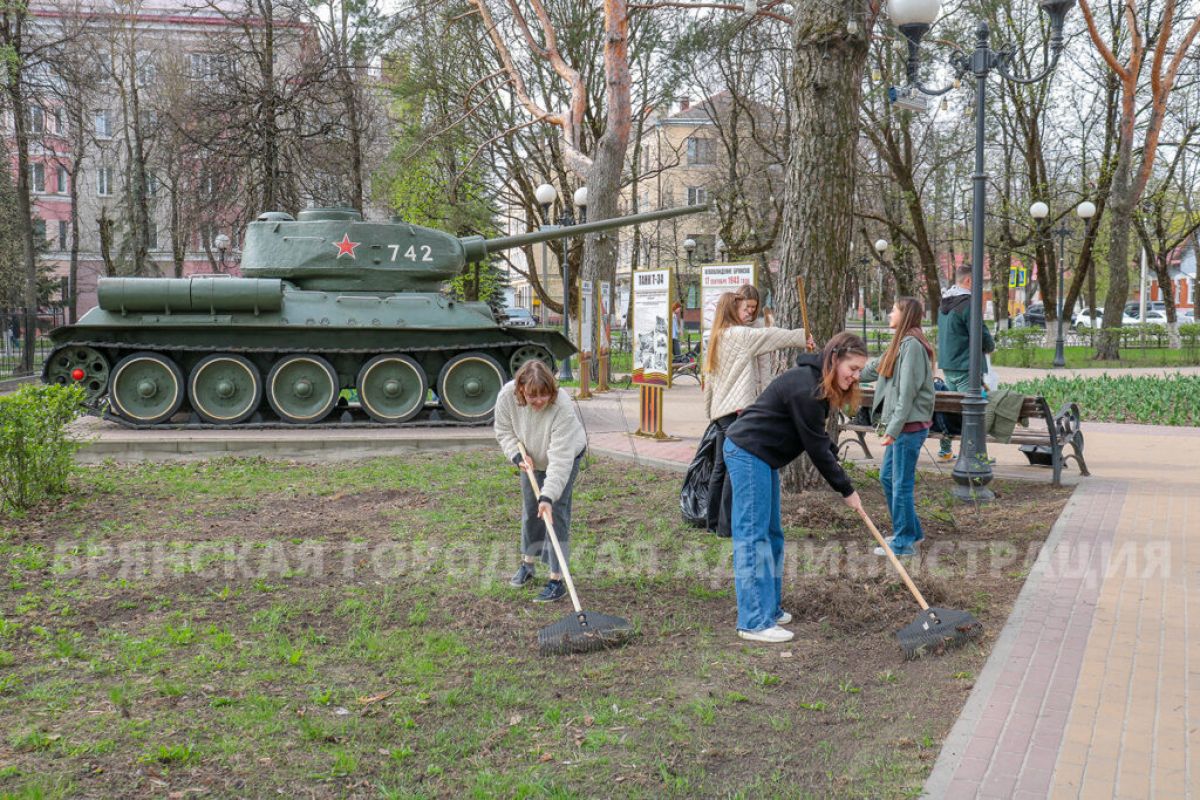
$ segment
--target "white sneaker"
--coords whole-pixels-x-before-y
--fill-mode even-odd
[[[791,623],[793,619],[793,615],[785,611],[781,611],[780,615],[776,619],[777,625],[785,625]]]
[[[778,626],[758,631],[752,631],[738,630],[738,634],[741,638],[752,641],[768,643],[781,643],[789,641],[794,637],[793,633]]]

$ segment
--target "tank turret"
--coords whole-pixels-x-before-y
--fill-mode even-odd
[[[505,327],[485,303],[458,301],[439,292],[443,283],[491,253],[527,244],[581,235],[703,211],[705,206],[690,206],[492,239],[455,236],[403,222],[364,222],[356,210],[311,208],[294,217],[280,212],[266,212],[248,227],[240,269],[245,277],[105,278],[98,283],[98,305],[74,324],[50,332],[54,347],[42,368],[45,382],[82,385],[95,410],[130,426],[151,426],[171,422],[193,426],[321,424],[339,407],[338,421],[398,424],[423,418],[471,424],[490,420],[499,388],[526,362],[539,359],[551,367],[576,349],[557,329]]]
[[[572,237],[642,223],[657,221],[705,210],[706,206],[688,206],[492,239],[479,236],[460,237],[397,220],[390,222],[366,222],[354,209],[314,209],[301,211],[296,219],[282,212],[266,212],[248,226],[240,270],[246,278],[283,279],[301,289],[376,292],[420,291],[436,292],[444,282],[458,275],[467,264],[484,260],[488,254],[529,244]]]

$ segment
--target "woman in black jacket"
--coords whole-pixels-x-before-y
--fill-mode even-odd
[[[834,336],[819,355],[801,355],[796,366],[773,380],[756,402],[744,411],[726,432],[724,455],[733,490],[732,521],[734,569],[738,611],[738,635],[747,640],[775,643],[789,641],[794,635],[781,627],[792,619],[780,606],[784,541],[781,518],[778,470],[805,452],[829,485],[841,494],[849,507],[861,510],[861,501],[837,457],[836,448],[827,435],[825,425],[831,407],[859,406],[858,378],[868,358],[864,341],[855,335],[844,332]]]

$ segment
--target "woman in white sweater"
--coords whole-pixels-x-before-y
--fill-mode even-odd
[[[565,558],[569,561],[569,541],[573,484],[587,445],[586,434],[574,410],[570,396],[559,388],[551,371],[541,361],[529,361],[518,370],[513,380],[501,387],[493,415],[495,435],[505,455],[522,470],[521,481],[523,504],[521,545],[522,561],[509,584],[521,587],[534,577],[536,559],[540,558],[550,571],[549,580],[534,602],[552,602],[566,595],[561,566],[547,539],[543,518],[550,515]],[[541,495],[535,497],[527,473],[532,470],[541,488]],[[525,447],[530,460],[522,461],[518,442]]]
[[[769,379],[760,373],[766,367],[759,364],[759,356],[781,349],[804,347],[810,338],[803,329],[792,330],[773,327],[751,327],[745,324],[740,313],[743,298],[733,293],[725,293],[718,301],[705,355],[704,370],[705,374],[704,395],[706,415],[722,432],[736,419],[739,411],[752,405]],[[710,478],[707,528],[722,536],[731,536],[730,514],[731,492],[722,457],[718,455]],[[718,435],[717,454],[722,453],[723,435]]]

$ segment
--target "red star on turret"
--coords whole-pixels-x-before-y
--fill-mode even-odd
[[[348,234],[344,234],[343,241],[332,243],[338,250],[337,259],[344,255],[348,255],[355,259],[355,248],[362,243],[350,241]]]

